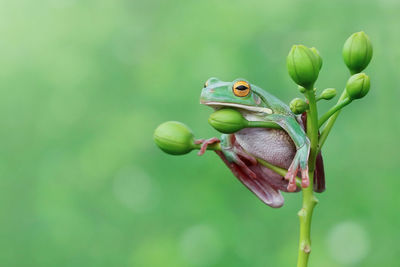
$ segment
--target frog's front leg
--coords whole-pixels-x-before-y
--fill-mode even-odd
[[[221,143],[221,152],[228,162],[234,163],[241,167],[244,172],[252,178],[256,178],[256,174],[252,171],[244,161],[244,160],[248,162],[252,165],[257,165],[257,159],[248,154],[239,146],[235,146],[232,142],[232,136],[227,134],[223,134],[220,141],[218,138],[202,139],[195,140],[195,144],[201,144],[201,148],[197,155],[203,155],[208,147],[206,146],[216,143]]]
[[[231,141],[236,138],[232,135],[227,134],[223,134],[221,137],[221,146],[222,152],[226,158],[229,162],[233,162],[237,164],[242,167],[247,167],[247,165],[241,160],[243,159],[247,161],[252,165],[257,165],[257,159],[249,154],[243,150],[243,148],[235,144]]]
[[[289,135],[293,141],[296,147],[297,151],[285,177],[289,182],[287,189],[291,192],[296,191],[296,177],[299,169],[301,170],[302,182],[302,187],[305,188],[309,186],[308,161],[310,150],[310,142],[306,134],[303,129],[294,117],[278,114],[271,114],[266,119],[274,122],[280,125]]]
[[[207,139],[199,139],[195,140],[195,144],[201,144],[200,151],[199,149],[198,155],[200,156],[204,154],[206,152],[208,145],[213,145],[211,144],[219,143],[220,141],[218,138],[214,137],[213,138]]]

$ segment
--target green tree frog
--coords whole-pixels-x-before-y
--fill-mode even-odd
[[[283,129],[255,128],[245,128],[232,134],[223,134],[220,139],[215,138],[197,141],[203,144],[199,155],[204,153],[208,145],[217,142],[221,142],[221,151],[216,151],[237,178],[260,199],[266,204],[272,207],[279,207],[283,205],[284,201],[281,191],[288,192],[300,191],[295,181],[296,176],[302,177],[302,187],[309,187],[308,162],[310,147],[310,142],[305,132],[305,116],[296,116],[285,103],[262,89],[242,79],[237,79],[232,82],[224,82],[216,78],[211,78],[206,81],[201,93],[200,103],[218,109],[229,107],[238,110],[248,121],[269,121],[277,124]],[[318,155],[314,180],[314,190],[321,193],[325,187],[323,164],[321,155]],[[257,162],[258,158],[280,167],[288,170],[287,175],[283,177]]]

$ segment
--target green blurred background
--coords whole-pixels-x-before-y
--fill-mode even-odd
[[[198,158],[195,152],[185,156],[175,157],[164,154],[153,144],[152,135],[157,125],[168,120],[179,120],[190,126],[198,138],[219,135],[207,122],[211,109],[199,105],[199,94],[205,80],[212,76],[229,81],[242,76],[288,102],[300,95],[287,74],[285,60],[291,44],[298,43],[317,47],[323,56],[324,64],[317,86],[321,88],[334,87],[341,91],[348,77],[341,55],[342,44],[351,33],[364,29],[374,43],[374,56],[367,73],[371,76],[372,88],[367,97],[350,105],[341,115],[324,149],[328,190],[320,196],[313,222],[313,250],[309,266],[398,266],[400,260],[399,169],[400,123],[398,107],[400,89],[400,2],[396,0],[362,1],[225,1],[207,1],[49,0],[37,1],[0,1],[0,84],[1,135],[0,186],[0,266],[295,266],[297,254],[299,194],[286,195],[285,207],[276,210],[266,206],[238,182],[213,152]],[[326,111],[332,103],[321,103],[320,110]]]

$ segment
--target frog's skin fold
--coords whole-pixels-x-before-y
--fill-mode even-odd
[[[239,180],[262,201],[266,204],[275,208],[280,207],[285,203],[281,191],[288,192],[297,192],[301,189],[296,186],[294,179],[296,175],[302,178],[302,187],[308,186],[308,167],[309,141],[304,131],[306,116],[296,117],[290,110],[288,106],[278,99],[255,85],[251,85],[241,78],[231,82],[223,82],[215,78],[210,78],[206,83],[201,95],[201,103],[217,109],[225,107],[234,108],[241,112],[247,120],[258,121],[272,121],[280,125],[285,130],[261,128],[245,128],[233,134],[225,134],[221,136],[221,140],[215,138],[207,140],[201,140],[203,146],[200,154],[204,153],[206,146],[216,142],[221,142],[221,150],[216,152]],[[314,191],[321,192],[325,190],[325,183],[323,163],[321,153],[317,158],[316,169],[314,175]],[[260,158],[272,164],[288,170],[288,174],[283,177],[257,162],[255,158]]]

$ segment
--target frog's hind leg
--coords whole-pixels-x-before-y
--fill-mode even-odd
[[[271,185],[264,176],[264,175],[259,165],[252,166],[244,168],[236,163],[234,162],[230,162],[221,151],[215,151],[221,158],[224,162],[243,185],[244,185],[251,191],[264,203],[271,207],[276,208],[281,207],[284,203],[284,199],[280,191]],[[254,177],[248,174],[247,169],[250,169],[251,172],[254,173]]]
[[[261,200],[266,204],[272,207],[277,208],[282,206],[284,202],[283,197],[278,189],[269,183],[256,159],[244,151],[236,141],[234,135],[222,135],[221,140],[215,138],[211,138],[206,140],[202,139],[194,141],[197,144],[201,144],[201,148],[198,154],[201,155],[205,153],[207,146],[216,143],[221,142],[221,151],[215,151],[238,179],[243,184]]]

